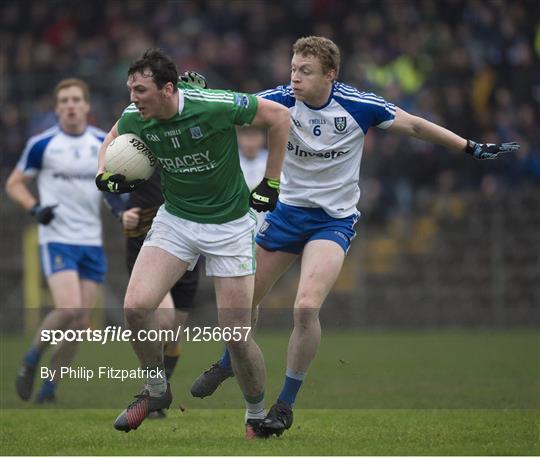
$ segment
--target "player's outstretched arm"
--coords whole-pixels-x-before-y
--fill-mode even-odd
[[[119,174],[113,174],[105,171],[105,153],[109,144],[119,135],[117,126],[118,121],[111,129],[105,138],[99,150],[98,165],[98,169],[95,181],[97,186],[101,191],[117,193],[122,193],[131,192],[140,184],[144,182],[143,180],[126,181],[125,175]]]
[[[519,144],[514,142],[497,144],[479,143],[464,138],[445,128],[420,117],[412,115],[396,107],[396,114],[394,122],[388,129],[390,131],[410,136],[444,146],[449,149],[464,151],[479,160],[490,159],[494,159],[500,154],[515,151],[519,149]]]
[[[265,173],[265,176],[259,185],[251,192],[250,203],[251,207],[260,212],[272,211],[277,203],[279,191],[279,183],[281,172],[290,126],[290,115],[287,108],[275,102],[258,97],[258,107],[256,115],[251,125],[258,127],[263,127],[267,128],[268,136],[268,155]]]

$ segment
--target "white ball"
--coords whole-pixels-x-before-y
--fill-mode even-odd
[[[156,161],[150,150],[142,140],[137,135],[130,133],[117,136],[107,147],[105,155],[105,170],[108,172],[121,174],[125,176],[127,181],[139,179],[146,180],[152,176]]]

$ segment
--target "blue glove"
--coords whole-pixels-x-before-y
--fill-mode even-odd
[[[58,204],[54,205],[42,207],[38,202],[30,209],[30,213],[40,224],[47,225],[51,222],[54,217],[54,209]]]
[[[186,83],[206,89],[208,88],[208,85],[205,77],[199,73],[190,71],[186,71],[183,75],[181,75],[179,79],[184,82]]]
[[[512,152],[519,150],[520,146],[518,143],[514,142],[497,144],[485,143],[477,143],[471,140],[467,140],[466,152],[474,157],[474,158],[479,160],[494,159],[501,153],[505,153]]]

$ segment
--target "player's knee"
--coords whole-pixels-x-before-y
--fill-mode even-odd
[[[84,330],[89,328],[90,326],[90,320],[88,316],[86,314],[82,314],[72,322],[72,329],[77,330]]]
[[[232,339],[225,344],[230,353],[234,355],[241,360],[247,354],[249,347],[248,341],[241,339],[238,342]]]
[[[309,329],[315,326],[319,326],[319,308],[307,307],[297,307],[294,311],[294,324],[295,328],[300,329]]]
[[[153,311],[146,309],[134,307],[126,307],[125,305],[124,310],[126,321],[130,327],[135,327],[139,328],[140,327],[147,322],[150,313],[153,313]]]
[[[59,310],[59,311],[62,315],[65,322],[69,322],[70,324],[74,322],[79,320],[83,316],[84,310],[79,308],[62,308],[57,310]]]
[[[221,328],[227,327],[232,328],[240,326],[251,326],[252,318],[252,312],[251,308],[229,308],[225,309],[220,309],[218,316],[218,322]]]
[[[143,309],[148,308],[143,297],[139,294],[135,292],[131,292],[129,288],[124,299],[124,309],[127,313],[128,310],[139,310]]]

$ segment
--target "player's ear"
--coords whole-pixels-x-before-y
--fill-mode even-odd
[[[336,80],[337,76],[337,73],[335,69],[330,69],[325,76],[325,78],[328,82],[332,82]]]
[[[167,82],[164,86],[163,88],[165,95],[170,96],[175,92],[175,85],[171,82]]]

